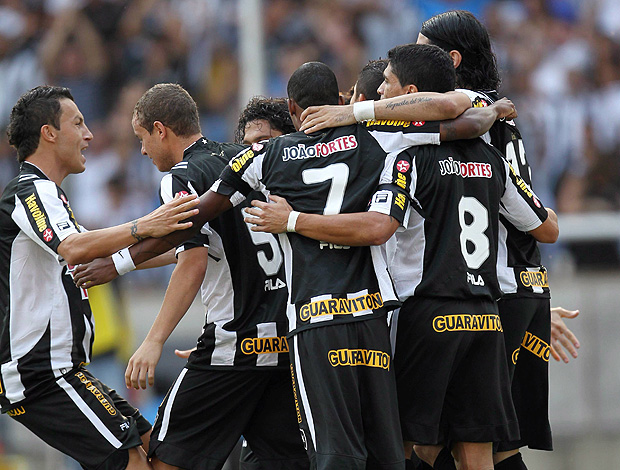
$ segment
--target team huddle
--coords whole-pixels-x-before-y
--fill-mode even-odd
[[[246,441],[239,466],[243,469],[526,469],[519,448],[553,450],[548,414],[548,361],[552,352],[549,286],[537,243],[554,243],[559,232],[556,214],[536,198],[512,102],[498,97],[499,76],[486,28],[468,11],[449,11],[425,21],[416,44],[395,46],[384,60],[370,61],[348,94],[342,95],[332,69],[320,62],[304,63],[289,77],[287,99],[253,98],[240,116],[235,143],[214,142],[202,133],[196,103],[180,85],[155,84],[137,101],[131,124],[143,152],[161,172],[160,208],[132,223],[89,232],[78,224],[60,184],[68,174],[84,172],[84,151],[92,137],[68,88],[40,86],[23,95],[12,110],[8,133],[21,165],[19,175],[7,186],[0,201],[1,317],[0,405],[5,413],[88,469],[220,469],[241,437]],[[198,343],[161,404],[153,427],[131,404],[88,372],[94,328],[87,289],[133,270],[176,263],[161,308],[146,338],[128,362],[126,386],[143,389],[152,384],[164,344],[199,292],[207,315]],[[32,285],[42,294],[34,299]]]

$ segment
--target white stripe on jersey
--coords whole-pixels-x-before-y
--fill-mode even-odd
[[[71,319],[71,314],[67,296],[57,296],[46,298],[48,302],[53,303],[50,309],[52,312],[49,322],[50,326],[50,347],[49,351],[50,357],[50,364],[55,377],[60,377],[62,374],[59,369],[64,368],[70,369],[72,367],[71,358],[71,353],[73,345],[73,335]],[[90,341],[90,338],[87,333],[83,339]]]
[[[389,132],[374,130],[368,132],[377,142],[386,153],[399,153],[409,147],[429,144],[438,145],[440,144],[440,133],[419,133]]]
[[[367,296],[368,294],[368,289],[364,289],[360,291],[355,293],[348,293],[347,295],[347,299],[354,299],[363,296]],[[365,309],[363,310],[358,311],[351,313],[354,317],[366,315],[374,313],[372,309]]]
[[[531,287],[534,293],[536,293],[540,294],[544,293],[544,289],[542,287],[535,285],[531,285]],[[536,267],[527,267],[527,270],[530,272],[540,272],[540,268]]]
[[[497,272],[497,276],[500,288],[503,294],[513,293],[517,292],[517,283],[515,278],[514,269],[508,266],[508,253],[506,241],[507,239],[508,233],[506,228],[500,219],[498,226],[498,253],[496,266]]]
[[[162,424],[157,439],[160,441],[164,441],[169,427],[171,410],[173,406],[175,398],[182,381],[188,370],[189,369],[184,368],[180,373],[169,393],[164,412],[162,419]]]
[[[11,403],[16,403],[24,399],[25,399],[25,388],[21,380],[21,376],[18,370],[18,358],[16,358],[11,361],[1,365],[0,371],[2,375],[2,380],[4,384],[5,397]]]
[[[395,356],[396,340],[397,336],[398,324],[400,313],[400,308],[396,308],[392,313],[390,325],[390,331],[391,355],[393,359]]]
[[[288,320],[288,332],[293,331],[297,328],[296,321],[297,315],[295,307],[292,302],[292,278],[293,266],[292,249],[287,234],[283,233],[278,234],[280,244],[284,257],[284,271],[286,279],[286,285],[289,286],[288,291],[287,308],[286,312]]]
[[[273,321],[268,323],[261,323],[257,324],[257,337],[262,338],[277,337],[278,335],[276,325]],[[277,366],[279,353],[274,352],[272,353],[257,354],[257,358],[256,363],[257,366]]]
[[[221,325],[216,322],[214,332],[215,338],[215,342],[211,359],[211,365],[218,366],[233,366],[236,352],[237,334],[235,331],[229,331],[224,329]]]
[[[505,191],[501,199],[500,210],[500,214],[504,215],[509,222],[519,230],[526,232],[530,231],[540,226],[542,222],[537,214],[531,208],[517,188],[510,177],[510,169],[508,163],[503,161],[506,173]]]
[[[61,377],[57,380],[58,385],[62,388],[85,416],[103,437],[114,447],[118,449],[123,445],[113,434],[97,416],[93,410],[88,405],[80,396],[76,391],[65,379]]]
[[[315,452],[317,452],[316,445],[316,434],[314,420],[308,399],[299,356],[298,345],[298,334],[293,337],[293,347],[295,367],[295,378],[297,382],[297,387],[298,395],[302,402],[304,414],[306,419],[311,436],[312,444],[314,447]],[[306,439],[307,446],[310,446]]]
[[[35,232],[31,225],[27,215],[27,209],[26,209],[17,195],[15,195],[15,208],[11,216],[12,219],[25,235],[27,233],[27,238],[47,252],[50,255],[57,259],[59,263],[64,261],[62,257],[56,253],[40,239],[39,235]],[[30,250],[37,250],[37,247],[32,246]]]

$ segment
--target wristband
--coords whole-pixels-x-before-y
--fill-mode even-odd
[[[287,227],[287,232],[295,232],[296,221],[300,214],[300,212],[296,211],[291,211],[289,214],[288,218]]]
[[[353,113],[355,118],[357,122],[361,122],[369,120],[374,120],[375,118],[374,101],[370,100],[365,100],[367,101],[355,102],[353,105]]]
[[[126,274],[126,273],[136,269],[136,268],[129,251],[128,247],[117,252],[112,255],[112,259],[116,269],[117,273],[120,275]]]

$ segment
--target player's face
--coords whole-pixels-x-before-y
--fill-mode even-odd
[[[58,153],[65,170],[69,174],[82,173],[85,169],[85,158],[82,153],[88,146],[89,141],[93,138],[92,134],[86,125],[83,116],[75,103],[71,99],[60,99],[61,110],[60,121],[60,127],[57,131],[57,138],[56,142]]]
[[[269,121],[262,119],[257,119],[247,123],[245,127],[243,143],[248,145],[282,135],[282,132],[271,127]]]
[[[168,152],[163,145],[162,140],[157,129],[155,127],[151,133],[150,133],[138,123],[135,116],[132,118],[132,126],[134,133],[141,143],[141,151],[142,155],[148,156],[160,172],[168,172],[175,163],[170,156]]]
[[[407,87],[402,86],[400,82],[392,70],[391,63],[386,68],[383,73],[384,80],[379,87],[377,91],[381,97],[381,99],[385,99],[403,95],[408,92]]]

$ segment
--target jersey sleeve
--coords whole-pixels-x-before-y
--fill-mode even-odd
[[[382,148],[386,153],[399,152],[409,147],[429,144],[440,145],[440,121],[406,121],[384,120],[369,120],[357,125],[363,126]]]
[[[385,165],[380,178],[378,187],[369,204],[368,211],[377,212],[392,216],[399,221],[402,228],[406,227],[411,204],[411,195],[415,192],[413,175],[414,167],[412,161],[411,152],[405,151],[398,154],[391,154],[387,156]]]
[[[193,186],[188,176],[189,170],[187,162],[181,162],[182,164],[176,165],[171,171],[163,177],[160,186],[160,202],[163,204],[169,202],[178,194],[184,195],[191,194],[195,194],[200,195]],[[211,233],[208,222],[201,229],[197,235],[178,246],[175,251],[176,257],[181,252],[197,247],[209,247],[209,240],[208,238]]]
[[[227,166],[222,172],[218,181],[215,182],[210,190],[229,197],[232,204],[235,206],[242,202],[252,190],[259,190],[263,189],[262,178],[262,164],[265,152],[268,147],[262,143],[255,143],[250,147],[241,151],[237,155],[232,158]]]
[[[16,206],[12,216],[14,221],[24,233],[46,251],[57,258],[60,263],[64,263],[64,259],[57,252],[59,244],[69,236],[81,231],[73,216],[66,197],[52,181],[39,179],[22,184],[16,195]]]
[[[505,190],[501,199],[500,212],[507,220],[519,230],[526,232],[539,227],[547,218],[549,214],[541,202],[524,180],[520,177],[508,163],[504,161],[506,176]]]

